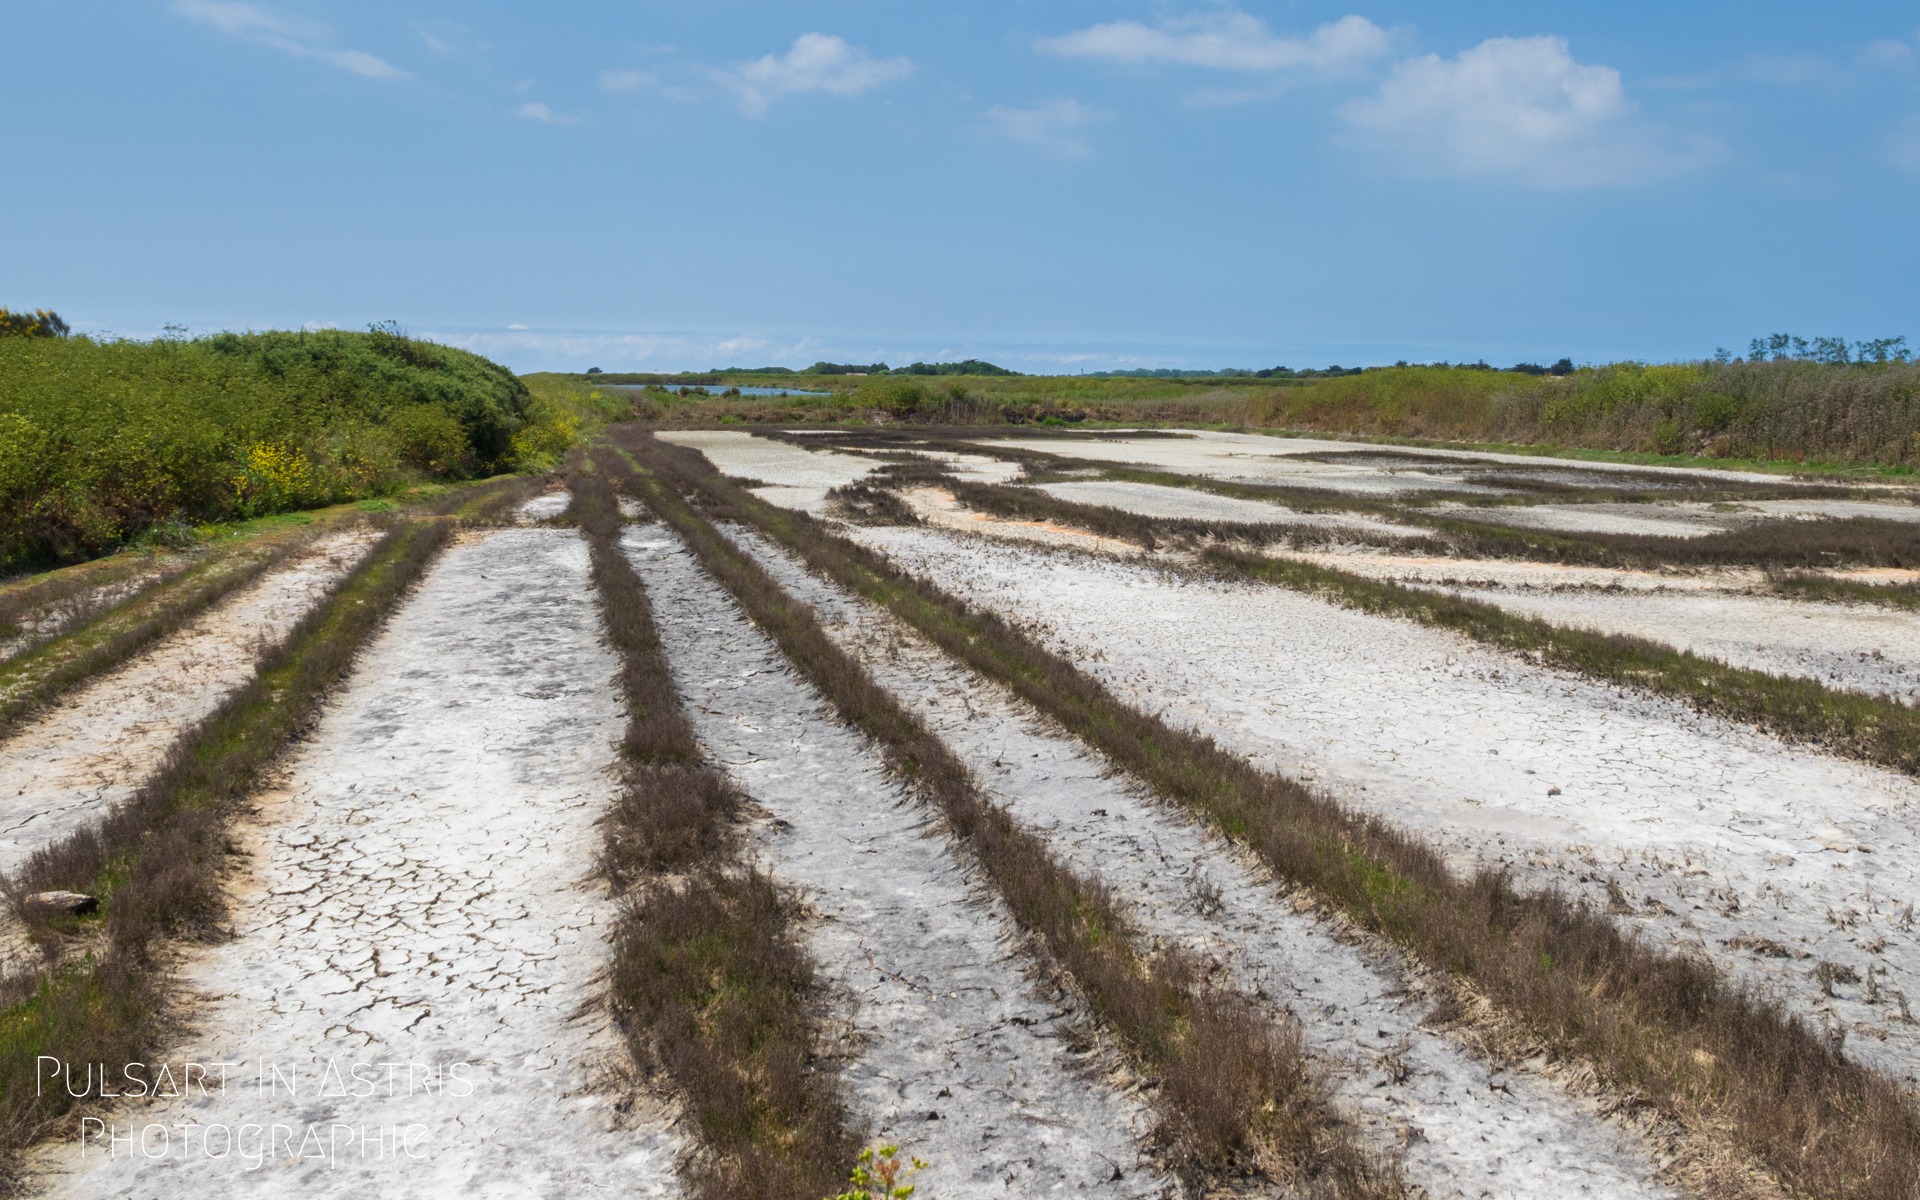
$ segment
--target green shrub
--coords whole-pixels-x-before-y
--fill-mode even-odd
[[[879,376],[863,381],[855,392],[856,404],[877,409],[897,417],[911,416],[927,406],[929,397],[927,389],[917,378],[909,377]]]
[[[518,467],[514,439],[536,423],[528,389],[504,367],[465,351],[404,337],[389,325],[366,333],[334,331],[221,334],[197,340],[109,341],[57,336],[0,337],[0,569],[81,558],[108,551],[156,524],[213,522],[388,494],[422,478],[466,478]]]

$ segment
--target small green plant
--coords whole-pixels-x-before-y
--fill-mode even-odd
[[[903,1181],[929,1166],[922,1160],[911,1156],[903,1163],[896,1144],[862,1149],[850,1174],[848,1188],[830,1200],[904,1200],[915,1193],[917,1185]]]

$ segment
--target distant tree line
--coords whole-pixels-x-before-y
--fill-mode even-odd
[[[1913,359],[1904,336],[1871,339],[1849,343],[1845,337],[1815,337],[1811,339],[1785,333],[1775,333],[1751,339],[1746,361],[1807,361],[1833,365],[1907,363]],[[1735,360],[1730,352],[1722,347],[1716,352],[1715,361],[1724,364]]]
[[[923,362],[915,362],[906,367],[894,368],[883,362],[864,365],[817,362],[800,373],[819,375],[888,375],[947,376],[965,375],[986,376],[1013,376],[1021,373],[978,359],[969,359],[956,362],[931,364]]]
[[[1255,370],[1229,368],[1223,369],[1147,368],[1093,372],[1088,374],[1097,378],[1145,378],[1168,379],[1213,378],[1307,379],[1341,378],[1386,369],[1382,367],[1345,367],[1336,364],[1325,367],[1296,369],[1284,366]],[[1412,364],[1405,360],[1395,362],[1394,367],[1422,366],[1445,369],[1488,371],[1504,370],[1521,374],[1562,376],[1572,374],[1576,369],[1570,359],[1563,357],[1548,367],[1524,361],[1508,368],[1496,368],[1483,361],[1455,364],[1443,361],[1426,364]]]

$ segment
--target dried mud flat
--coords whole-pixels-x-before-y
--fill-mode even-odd
[[[549,490],[518,505],[515,528],[462,535],[401,604],[235,828],[229,931],[213,944],[181,948],[168,1063],[226,1064],[224,1089],[91,1109],[122,1141],[79,1127],[34,1153],[33,1184],[46,1196],[679,1195],[696,1132],[666,1097],[666,1079],[638,1078],[603,998],[617,906],[593,875],[625,721],[582,539],[565,524],[569,493]],[[1912,1085],[1920,1078],[1920,930],[1920,783],[1424,628],[1274,585],[1230,581],[1069,525],[987,518],[935,486],[904,493],[925,525],[841,527],[912,573],[1030,630],[1130,703],[1433,841],[1457,868],[1504,863],[1520,884],[1582,896],[1653,943],[1700,954],[1789,1003],[1857,1057]],[[745,793],[744,854],[792,896],[834,1069],[855,1123],[933,1164],[917,1182],[928,1199],[1038,1194],[1162,1197],[1181,1193],[1153,1136],[1155,1092],[1017,926],[966,850],[671,534],[625,498],[625,550],[644,583],[677,689],[704,754]],[[1447,979],[1327,910],[1007,693],[745,529],[723,528],[1068,867],[1112,892],[1146,943],[1178,947],[1219,969],[1211,978],[1299,1028],[1340,1115],[1424,1197],[1699,1195],[1696,1159],[1637,1105],[1516,1046]],[[1649,636],[1728,661],[1920,702],[1920,622],[1904,613],[1764,595],[1758,570],[1629,571],[1430,559],[1340,546],[1280,554],[1457,592],[1556,622]],[[258,654],[365,551],[343,534],[22,728],[0,764],[0,869],[104,811],[251,671]],[[1206,432],[1193,438],[1013,438],[1037,450],[1382,496],[1495,487],[1485,457]],[[669,434],[776,503],[832,518],[829,490],[870,477],[883,460],[726,430]],[[1040,485],[1052,496],[1151,516],[1419,531],[1361,514],[1310,514],[1185,488],[1089,479]],[[1691,520],[1692,509],[1568,504],[1576,523]],[[1004,486],[1022,477],[1005,459],[934,450],[957,477]],[[1562,484],[1628,468],[1499,456]],[[1853,515],[1817,499],[1763,516]],[[1292,1194],[1253,1179],[1236,1194]],[[1711,512],[1701,527],[1762,518]]]
[[[1403,957],[1293,896],[1252,860],[1127,780],[1021,702],[947,658],[897,621],[808,574],[796,561],[743,530],[729,534],[820,615],[833,635],[961,756],[995,800],[1044,836],[1072,867],[1123,895],[1147,933],[1222,964],[1231,983],[1299,1019],[1317,1057],[1335,1082],[1337,1103],[1367,1129],[1370,1143],[1399,1155],[1409,1180],[1434,1197],[1491,1195],[1662,1196],[1674,1194],[1655,1179],[1654,1155],[1635,1133],[1611,1124],[1594,1104],[1515,1064],[1491,1063],[1425,1022],[1439,996]]]
[[[62,1197],[461,1195],[494,1196],[664,1195],[677,1191],[671,1167],[680,1142],[656,1106],[633,1097],[620,1079],[625,1050],[594,1000],[613,905],[586,878],[599,839],[594,823],[613,795],[612,747],[622,725],[586,573],[585,546],[568,530],[512,530],[470,537],[450,550],[375,643],[242,832],[248,858],[235,887],[233,938],[184,965],[188,1035],[168,1061],[227,1064],[225,1085],[184,1099],[123,1105],[104,1114],[128,1140],[110,1154],[101,1140],[47,1146],[36,1162],[45,1194]]]
[[[755,490],[767,501],[819,514],[825,509],[828,490],[857,482],[884,465],[883,461],[856,454],[816,451],[741,431],[718,431],[662,432],[661,441],[698,450],[730,474],[766,485]]]
[[[755,802],[753,854],[779,881],[798,889],[811,913],[803,932],[840,1029],[841,1071],[856,1115],[932,1164],[921,1185],[929,1196],[1049,1195],[1156,1196],[1167,1186],[1139,1156],[1146,1118],[1137,1099],[1114,1088],[1104,1056],[1089,1046],[1072,1003],[1024,973],[1013,951],[1018,937],[1002,908],[954,854],[932,815],[889,778],[878,750],[823,710],[823,702],[666,530],[639,526],[626,539],[629,553],[646,584],[677,683],[704,749]]]
[[[181,735],[251,677],[260,653],[287,633],[342,575],[352,569],[378,535],[363,527],[324,537],[305,553],[232,596],[120,668],[92,680],[25,723],[0,745],[0,872],[13,872],[36,850],[97,817],[132,792]]]
[[[1510,865],[1521,882],[1586,897],[1658,943],[1703,953],[1850,1040],[1848,1050],[1908,1081],[1920,1076],[1920,1027],[1905,1019],[1892,993],[1920,998],[1920,944],[1908,905],[1920,889],[1920,784],[1906,777],[1799,748],[1673,703],[1610,690],[1439,631],[1363,614],[1277,587],[1193,580],[1139,563],[1033,549],[928,530],[867,528],[853,534],[950,591],[1028,626],[1132,702],[1435,840],[1463,868],[1483,861]],[[1822,960],[1840,967],[1839,985],[1815,971]]]

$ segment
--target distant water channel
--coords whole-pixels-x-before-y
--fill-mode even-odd
[[[831,392],[775,387],[753,386],[743,386],[732,389],[742,396],[831,396]],[[728,393],[728,387],[720,385],[707,386],[693,385],[660,385],[670,394],[685,395],[703,393],[716,396]],[[646,390],[645,385],[606,385],[624,390],[639,391]]]

